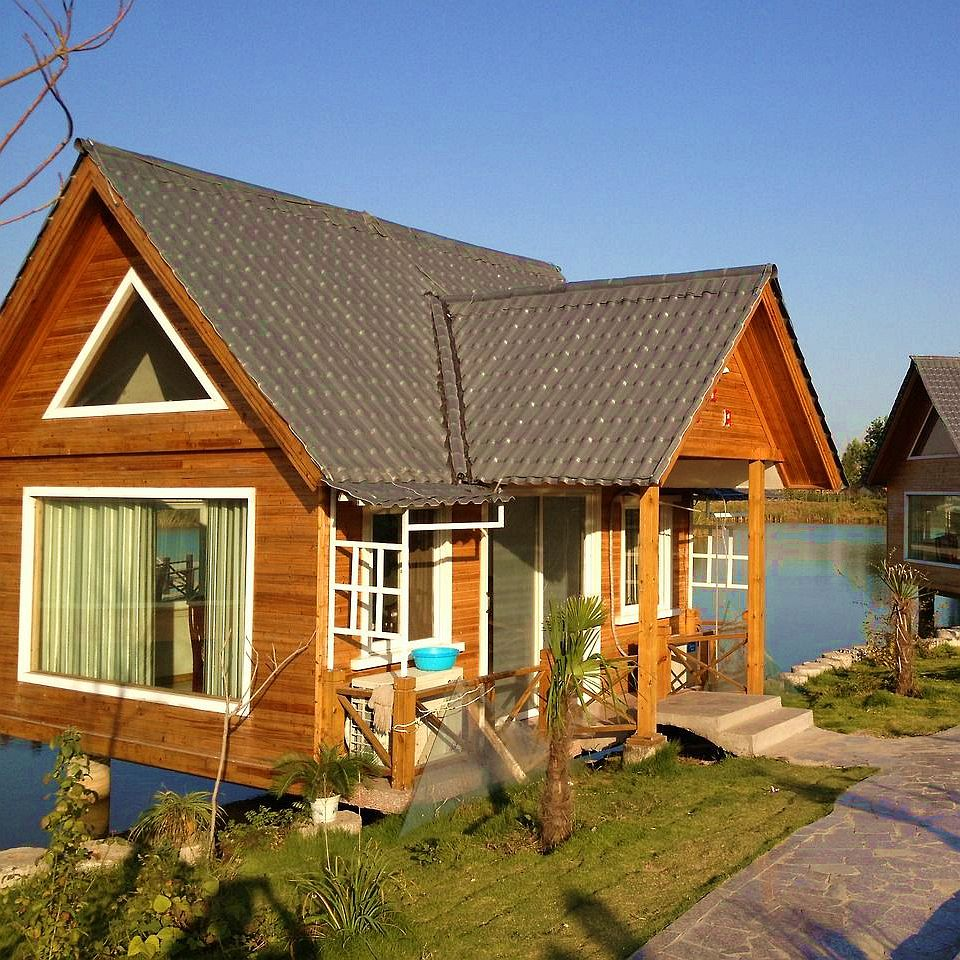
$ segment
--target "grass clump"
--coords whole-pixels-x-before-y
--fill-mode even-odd
[[[808,680],[805,685],[783,694],[783,705],[812,709],[817,726],[845,733],[867,733],[882,737],[927,735],[960,724],[960,652],[946,645],[939,645],[917,657],[915,668],[920,697],[901,696],[891,690],[893,679],[890,669],[864,661],[856,662],[849,668],[828,671]]]

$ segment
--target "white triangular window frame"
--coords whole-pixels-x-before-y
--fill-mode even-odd
[[[949,434],[936,408],[932,404],[913,442],[907,459],[913,460],[942,459],[955,458],[960,456],[960,452],[955,448],[952,453],[918,453],[922,440],[929,439],[925,435],[929,426],[933,420],[939,421],[950,439]]]
[[[78,354],[44,414],[43,419],[58,419],[219,410],[228,408],[226,402],[134,269],[130,268],[119,285],[83,347]],[[113,330],[124,314],[124,310],[134,295],[140,297],[168,339],[200,384],[207,396],[199,399],[158,401],[100,405],[76,406],[70,405],[92,365],[96,363]]]

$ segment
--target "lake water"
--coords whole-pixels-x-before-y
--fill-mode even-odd
[[[767,529],[767,653],[774,663],[782,670],[827,650],[862,641],[862,624],[870,599],[876,597],[876,579],[871,569],[884,555],[884,528],[875,526],[770,524]],[[45,843],[38,821],[47,806],[42,778],[52,763],[49,749],[13,739],[0,746],[0,849],[12,846]],[[112,768],[111,828],[125,830],[161,787],[178,790],[210,789],[208,780],[117,761]],[[745,603],[745,591],[695,590],[694,599],[704,617],[713,619],[715,607],[724,616],[738,616]],[[251,796],[257,792],[234,785],[225,786],[224,802]],[[745,552],[746,527],[734,527],[735,552]],[[939,615],[955,622],[953,611],[941,610]]]

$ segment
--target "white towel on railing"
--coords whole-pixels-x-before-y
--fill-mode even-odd
[[[392,727],[394,696],[394,690],[392,685],[385,685],[374,688],[369,699],[369,704],[372,714],[372,719],[374,731],[379,734],[388,734]]]

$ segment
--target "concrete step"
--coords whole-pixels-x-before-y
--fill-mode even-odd
[[[721,732],[715,742],[729,752],[742,756],[756,756],[764,754],[777,744],[814,726],[812,711],[803,709],[781,707],[776,710],[751,719]]]
[[[722,731],[762,716],[781,708],[780,698],[776,696],[750,695],[735,693],[685,691],[664,699],[657,705],[658,723],[688,730],[717,744],[717,737]]]

